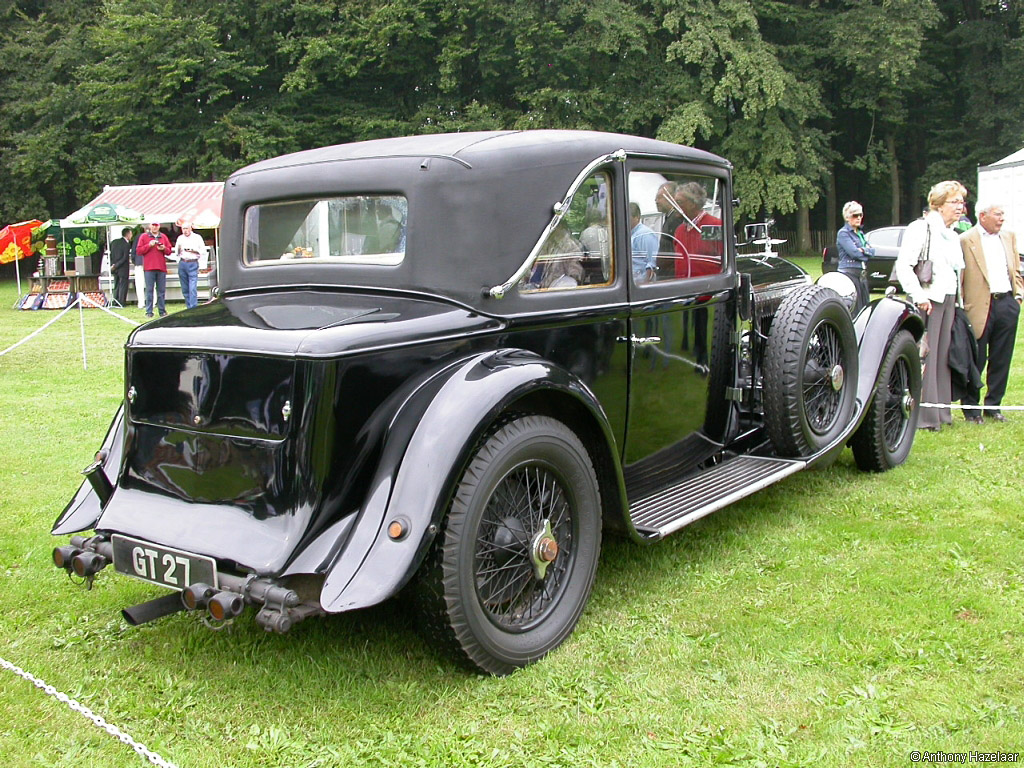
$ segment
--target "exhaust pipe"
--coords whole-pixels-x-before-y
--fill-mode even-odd
[[[180,594],[176,592],[122,610],[122,615],[127,623],[133,626],[137,626],[180,611],[185,610]]]

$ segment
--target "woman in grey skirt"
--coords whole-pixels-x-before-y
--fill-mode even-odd
[[[926,316],[926,335],[929,352],[924,362],[921,402],[943,404],[946,408],[922,408],[917,428],[938,431],[942,424],[952,424],[950,408],[951,390],[949,352],[959,272],[963,269],[964,263],[957,233],[951,228],[963,212],[966,189],[960,182],[949,180],[934,185],[928,193],[929,208],[924,217],[910,224],[905,232],[895,265],[896,275],[909,298]],[[914,270],[915,263],[925,256],[933,262],[932,281],[923,286]]]

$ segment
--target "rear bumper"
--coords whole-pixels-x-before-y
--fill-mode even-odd
[[[297,623],[312,616],[325,614],[318,599],[322,578],[310,577],[301,580],[260,577],[254,574],[242,575],[217,568],[216,587],[197,583],[186,585],[179,593],[182,607],[168,609],[165,598],[159,598],[160,609],[133,614],[131,608],[124,610],[125,617],[132,625],[148,621],[178,610],[187,610],[201,614],[205,622],[213,626],[235,618],[248,604],[257,607],[255,622],[268,632],[285,633]],[[54,564],[76,577],[88,588],[98,574],[114,562],[114,548],[109,536],[101,534],[91,537],[73,536],[69,545],[54,549]]]

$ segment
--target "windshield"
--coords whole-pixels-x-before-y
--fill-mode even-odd
[[[394,195],[358,195],[315,200],[294,201],[254,205],[248,208],[245,215],[244,260],[247,265],[293,262],[305,263],[316,262],[393,266],[403,262],[406,245],[407,198]]]

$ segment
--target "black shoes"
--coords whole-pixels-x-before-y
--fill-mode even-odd
[[[998,422],[1006,422],[1007,420],[1005,416],[1001,412],[997,411],[993,411],[986,414],[991,420]]]

